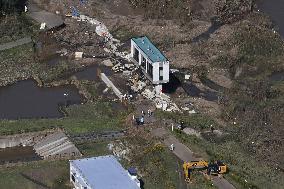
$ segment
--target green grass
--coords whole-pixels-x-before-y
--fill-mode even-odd
[[[39,28],[38,24],[37,24],[30,18],[25,14],[22,14],[18,15],[10,15],[5,17],[1,17],[0,22],[0,44],[10,42],[24,37],[31,36],[36,36],[38,32]]]
[[[125,42],[136,35],[135,31],[131,29],[126,26],[121,25],[117,27],[110,32],[111,34],[112,32],[113,36],[123,42]]]
[[[197,172],[193,172],[192,181],[192,183],[190,185],[190,189],[217,189],[217,188],[211,181],[206,179],[202,174]]]
[[[69,166],[68,161],[64,160],[59,161],[46,161],[32,162],[18,166],[7,168],[0,168],[0,188],[23,189],[21,188],[30,189],[34,189],[39,188],[40,184],[44,185],[51,188],[58,189],[63,189],[68,188],[67,185],[69,182]]]
[[[207,116],[205,116],[201,114],[194,114],[190,115],[176,112],[172,112],[156,111],[156,114],[157,118],[164,118],[173,120],[177,123],[179,123],[182,121],[184,122],[185,126],[187,126],[196,129],[201,130],[210,128],[210,125],[214,125],[215,129],[218,126],[216,122],[214,120]]]
[[[32,42],[28,44],[24,45],[0,52],[0,63],[1,61],[0,68],[0,86],[3,85],[14,82],[21,78],[25,78],[29,77],[34,74],[39,72],[40,68],[40,65],[35,63],[33,53],[33,49]]]
[[[109,141],[100,141],[98,142],[87,142],[77,143],[75,144],[76,146],[79,150],[84,156],[99,156],[110,155],[111,153],[108,149],[108,147]]]
[[[32,119],[10,120],[0,120],[0,134],[12,134],[16,133],[37,131],[46,129],[50,128],[59,127],[64,128],[67,132],[72,134],[77,133],[83,133],[92,131],[97,132],[115,130],[119,130],[124,129],[124,122],[125,116],[129,113],[127,109],[120,111],[118,111],[112,107],[112,103],[108,102],[99,101],[97,102],[90,102],[83,105],[73,105],[67,109],[68,116],[63,118],[55,119]]]
[[[147,147],[141,152],[137,152],[133,159],[133,163],[138,167],[138,169],[143,175],[142,179],[145,183],[144,188],[147,189],[172,189],[177,188],[179,180],[178,179],[178,172],[176,172],[177,163],[176,159],[170,151],[160,145],[151,145]],[[139,150],[140,148],[136,149]]]

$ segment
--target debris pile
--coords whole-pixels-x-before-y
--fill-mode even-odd
[[[117,73],[117,72],[121,72],[128,77],[131,89],[135,92],[140,92],[146,98],[153,101],[158,109],[162,109],[164,111],[181,111],[176,104],[171,101],[170,97],[162,93],[157,93],[154,88],[152,91],[148,88],[146,88],[147,84],[143,81],[143,77],[140,81],[137,77],[132,77],[135,73],[138,68],[134,64],[130,63],[130,55],[126,52],[119,52],[117,48],[121,45],[119,40],[115,39],[109,32],[107,28],[104,24],[93,18],[83,15],[78,16],[80,17],[75,17],[78,21],[87,22],[91,24],[96,26],[96,31],[97,35],[103,37],[105,42],[108,47],[109,48],[105,47],[104,50],[108,53],[113,54],[117,57],[120,57],[127,62],[116,59],[113,64],[112,70]],[[103,63],[110,65],[110,61]]]
[[[128,53],[126,52],[120,52],[118,51],[118,47],[122,45],[121,44],[119,40],[114,38],[110,33],[105,25],[101,22],[93,18],[89,17],[85,15],[81,15],[78,17],[72,17],[79,21],[91,23],[89,24],[96,26],[96,33],[101,37],[103,37],[106,44],[109,48],[106,47],[104,48],[105,52],[109,53],[113,53],[115,56],[120,57],[130,62],[130,57]]]
[[[129,161],[130,161],[130,157],[129,159],[128,154],[130,153],[130,149],[124,144],[120,141],[115,141],[108,144],[108,146],[109,151],[111,151],[116,157],[125,159]]]

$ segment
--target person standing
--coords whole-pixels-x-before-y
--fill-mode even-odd
[[[171,144],[170,146],[170,150],[173,151],[174,151],[174,144]]]
[[[140,120],[141,125],[145,124],[144,123],[144,117],[143,114]]]

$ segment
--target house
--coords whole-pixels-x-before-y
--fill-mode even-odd
[[[104,156],[88,158],[75,160],[70,160],[70,181],[73,185],[75,189],[140,189],[140,183],[136,176],[131,175],[128,171],[124,169],[114,156]]]
[[[143,37],[133,38],[131,40],[131,57],[132,61],[140,67],[147,78],[155,85],[159,85],[170,82],[169,81],[169,62],[159,49],[155,47],[148,37],[144,36]]]

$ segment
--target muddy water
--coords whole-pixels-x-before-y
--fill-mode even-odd
[[[32,118],[56,118],[64,116],[59,110],[59,104],[64,105],[76,104],[81,102],[82,98],[78,92],[75,86],[54,87],[50,88],[44,88],[38,87],[35,81],[31,80],[24,80],[26,81],[21,81],[15,84],[0,88],[0,119],[9,119]],[[65,96],[64,97],[64,93],[69,95]]]
[[[23,161],[31,161],[40,160],[41,158],[36,154],[34,149],[30,146],[22,147],[24,146],[15,146],[17,147],[13,147],[2,149],[0,149],[0,164],[9,163],[7,162],[13,163]]]
[[[101,72],[107,74],[105,75],[110,76],[111,74],[111,69],[105,66],[99,65],[96,64],[96,65],[89,66],[78,72],[73,75],[76,76],[78,80],[86,80],[95,81],[100,79],[99,76],[99,75]]]
[[[172,73],[170,73],[169,78],[170,78],[169,83],[163,84],[163,92],[166,93],[171,94],[176,92],[177,88],[181,87],[181,83],[179,79]]]
[[[275,82],[280,81],[284,81],[284,71],[280,72],[275,72],[270,75],[269,78],[270,81],[277,81]]]
[[[224,91],[225,88],[219,85],[213,81],[205,77],[201,77],[200,80],[202,83],[204,85],[216,91]]]
[[[259,0],[257,1],[258,9],[268,15],[269,15],[275,24],[277,29],[279,29],[279,31],[280,35],[284,38],[284,0]]]
[[[218,99],[218,92],[214,91],[204,90],[204,91],[199,89],[199,88],[192,83],[188,82],[186,82],[182,84],[182,86],[185,91],[189,96],[193,97],[202,98],[208,101],[217,101]]]

